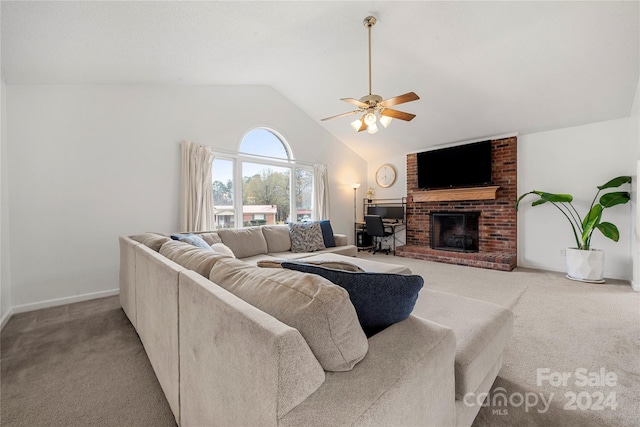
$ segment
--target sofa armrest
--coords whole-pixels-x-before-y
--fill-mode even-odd
[[[278,418],[284,415],[318,389],[325,379],[325,373],[304,339],[299,332],[247,303],[209,280],[192,271],[183,271],[179,278],[180,386],[181,426],[227,425],[232,426],[276,426]]]
[[[344,246],[348,245],[348,239],[346,235],[342,234],[334,234],[334,239],[336,246]]]
[[[369,350],[366,357],[350,371],[337,373],[327,372],[325,382],[316,392],[281,419],[281,426],[316,425],[320,419],[323,425],[455,425],[456,418],[455,405],[455,381],[454,377],[455,337],[453,331],[439,324],[413,316],[402,321],[369,338]]]
[[[134,327],[137,328],[136,297],[136,279],[135,274],[136,268],[135,247],[142,244],[125,236],[119,236],[120,259],[119,272],[119,297],[122,308]]]

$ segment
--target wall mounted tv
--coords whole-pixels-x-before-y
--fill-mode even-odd
[[[491,166],[491,141],[480,142],[423,152],[417,154],[418,187],[424,189],[436,189],[490,185],[492,181]]]

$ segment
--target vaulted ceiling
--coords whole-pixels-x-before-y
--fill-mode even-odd
[[[639,2],[416,2],[384,1],[244,2],[236,1],[184,2],[42,2],[2,1],[1,20],[2,78],[8,85],[51,84],[271,85],[332,134],[367,158],[373,150],[379,156],[402,154],[440,144],[514,132],[530,133],[629,116],[639,77],[640,27]],[[372,31],[372,92],[386,98],[414,90],[422,99],[394,107],[418,115],[411,123],[397,120],[374,135],[354,132],[348,124],[355,116],[323,122],[319,119],[354,109],[338,99],[346,97],[359,98],[368,94],[367,32],[361,21],[370,14],[379,19]]]

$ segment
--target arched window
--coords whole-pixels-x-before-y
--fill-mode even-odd
[[[274,131],[263,128],[257,128],[247,133],[243,138],[240,144],[239,153],[255,156],[292,160],[291,151],[286,142],[283,138],[277,135]]]
[[[246,133],[239,144],[238,153],[233,155],[214,152],[214,159],[212,169],[215,213],[217,227],[224,228],[270,224],[282,224],[312,219],[313,166],[295,161],[289,145],[282,136],[275,131],[265,128],[257,128]]]

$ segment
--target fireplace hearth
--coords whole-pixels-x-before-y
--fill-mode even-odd
[[[478,252],[479,248],[479,222],[480,212],[438,212],[436,213],[431,213],[431,248],[441,250],[461,252]]]

